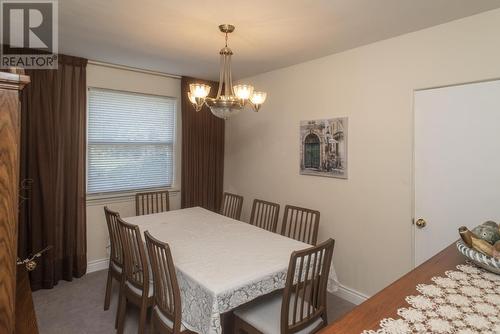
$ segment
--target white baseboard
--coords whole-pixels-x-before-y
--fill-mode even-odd
[[[87,267],[87,274],[94,272],[108,269],[109,265],[109,259],[107,258],[103,258],[105,259],[101,259],[90,261],[88,262]]]
[[[355,290],[342,285],[340,285],[337,291],[333,293],[335,295],[356,305],[358,305],[362,303],[370,297],[366,295]]]

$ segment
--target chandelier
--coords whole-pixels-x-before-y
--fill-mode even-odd
[[[219,26],[219,30],[225,34],[225,46],[220,51],[220,76],[217,96],[213,98],[208,97],[211,87],[205,84],[199,83],[190,84],[190,89],[188,96],[196,111],[200,111],[205,104],[209,107],[213,115],[222,119],[226,119],[238,113],[247,105],[251,106],[255,112],[258,112],[262,104],[265,102],[267,94],[263,92],[254,91],[254,87],[246,84],[240,84],[233,86],[232,82],[231,65],[231,56],[234,54],[227,44],[228,38],[228,34],[233,32],[235,29],[234,25],[225,24]]]

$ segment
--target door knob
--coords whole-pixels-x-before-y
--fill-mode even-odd
[[[423,219],[418,219],[415,223],[416,226],[420,229],[424,228],[427,224],[425,220]]]

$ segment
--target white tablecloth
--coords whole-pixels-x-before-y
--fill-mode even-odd
[[[156,214],[124,218],[127,222],[139,225],[141,233],[148,231],[156,238],[166,242],[170,245],[181,291],[182,307],[182,323],[190,330],[203,334],[222,333],[220,315],[256,298],[284,287],[289,260],[292,251],[306,248],[310,245],[234,220],[201,208],[198,207]],[[337,276],[332,264],[329,280],[329,291],[335,291],[338,286]]]

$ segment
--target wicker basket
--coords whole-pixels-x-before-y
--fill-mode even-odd
[[[458,251],[462,254],[469,260],[481,267],[493,273],[500,274],[500,260],[493,258],[467,246],[462,240],[458,240],[456,244]]]

